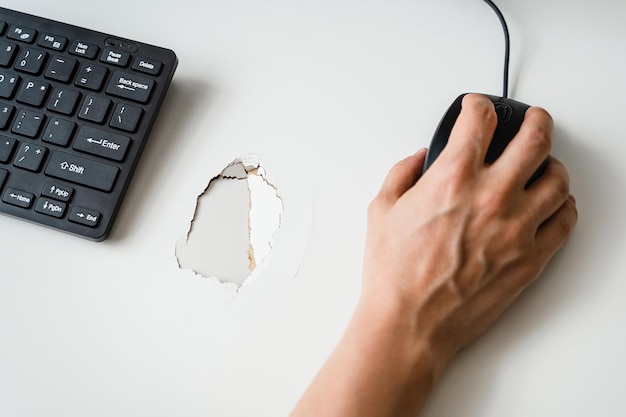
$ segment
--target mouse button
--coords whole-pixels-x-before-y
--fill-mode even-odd
[[[502,154],[512,138],[512,132],[508,129],[502,126],[498,126],[495,132],[492,140],[488,149],[486,153],[484,162],[488,164],[492,163]]]
[[[510,118],[510,123],[500,124],[497,125],[493,135],[492,140],[488,148],[485,159],[485,163],[491,164],[503,153],[505,149],[515,136],[518,130],[515,123],[515,116]]]
[[[513,111],[511,107],[507,104],[503,103],[495,103],[495,109],[498,119],[498,124],[502,125],[508,123],[511,119],[511,118]]]

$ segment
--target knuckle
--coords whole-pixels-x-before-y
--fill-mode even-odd
[[[557,223],[557,232],[559,237],[561,241],[565,241],[571,233],[574,227],[575,222],[568,216],[562,216]]]
[[[368,217],[372,218],[373,217],[377,217],[382,213],[384,208],[386,205],[384,202],[384,198],[380,194],[374,198],[369,204],[367,209],[367,213]]]
[[[446,177],[446,181],[450,184],[457,184],[463,182],[467,177],[467,170],[465,164],[460,163],[459,161],[456,161],[447,165],[446,170],[447,168]]]
[[[554,189],[556,197],[557,195],[562,201],[566,200],[569,195],[570,190],[569,185],[569,181],[567,177],[563,176],[558,176],[555,180],[555,184]]]
[[[546,186],[548,187],[547,191],[549,192],[548,196],[554,201],[559,201],[562,203],[566,201],[570,194],[570,183],[569,176],[565,170],[553,165],[549,170],[546,176]]]
[[[440,180],[435,183],[433,192],[444,202],[452,202],[459,198],[466,190],[467,186],[468,170],[464,167],[458,164],[455,164],[446,172],[445,177],[441,177]]]
[[[503,193],[491,192],[485,192],[478,196],[478,209],[480,213],[488,219],[500,217],[503,213],[506,206],[506,198]]]
[[[487,121],[489,123],[497,123],[497,117],[493,103],[486,97],[482,95],[478,94],[469,94],[464,97],[463,102],[463,108],[469,110],[476,118]]]
[[[389,172],[391,174],[395,173],[399,170],[401,170],[408,164],[409,158],[404,158],[394,163]]]
[[[550,129],[543,125],[533,125],[529,133],[528,138],[530,146],[537,148],[543,153],[547,154],[550,152],[552,144],[552,135]]]
[[[550,150],[552,145],[552,139],[553,123],[550,114],[542,108],[538,107],[532,107],[527,110],[527,114],[526,117],[532,121],[527,126],[527,140],[529,140],[531,146],[539,148],[543,152],[547,154]]]
[[[565,214],[561,216],[559,223],[558,221],[559,232],[563,240],[567,239],[573,230],[578,220],[578,213],[577,209],[575,205],[572,201],[568,200],[565,203],[564,208]]]
[[[402,161],[398,162],[397,162],[390,168],[385,177],[381,187],[383,189],[387,188],[391,185],[390,184],[394,183],[402,167]]]
[[[506,227],[501,230],[496,240],[501,255],[501,259],[506,262],[515,262],[526,258],[528,251],[532,246],[529,241],[531,234],[528,232],[532,229],[528,227],[526,221],[508,222]]]
[[[517,245],[521,242],[525,242],[524,238],[528,235],[530,230],[533,230],[529,226],[530,220],[530,216],[526,216],[521,218],[517,221],[510,224],[508,228],[508,242],[515,242]]]
[[[533,113],[535,113],[537,117],[545,120],[549,120],[551,125],[553,119],[552,118],[552,117],[548,111],[541,107],[535,106],[534,106],[530,108],[529,107],[528,112]]]

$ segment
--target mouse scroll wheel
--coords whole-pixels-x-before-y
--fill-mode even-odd
[[[501,124],[505,124],[509,122],[511,118],[512,113],[512,109],[508,104],[500,103],[496,103],[495,106],[496,113],[498,118],[498,123]]]

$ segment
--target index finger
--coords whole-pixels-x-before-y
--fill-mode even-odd
[[[493,163],[492,168],[498,172],[498,176],[517,186],[524,187],[533,174],[550,153],[552,143],[553,121],[549,113],[540,107],[531,107],[526,112],[524,119],[519,131],[507,146],[500,157]]]
[[[497,117],[494,105],[487,97],[479,94],[468,94],[463,97],[461,110],[450,134],[447,146],[442,152],[440,157],[443,159],[452,159],[457,163],[462,162],[475,166],[483,166],[486,153],[496,128],[497,124]]]

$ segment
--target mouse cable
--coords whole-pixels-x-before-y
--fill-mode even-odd
[[[503,15],[496,5],[490,0],[484,0],[495,12],[499,19],[502,25],[504,33],[505,41],[505,53],[504,64],[503,87],[503,97],[507,98],[508,94],[509,74],[509,61],[510,51],[509,53],[510,46],[509,33],[507,25]]]

